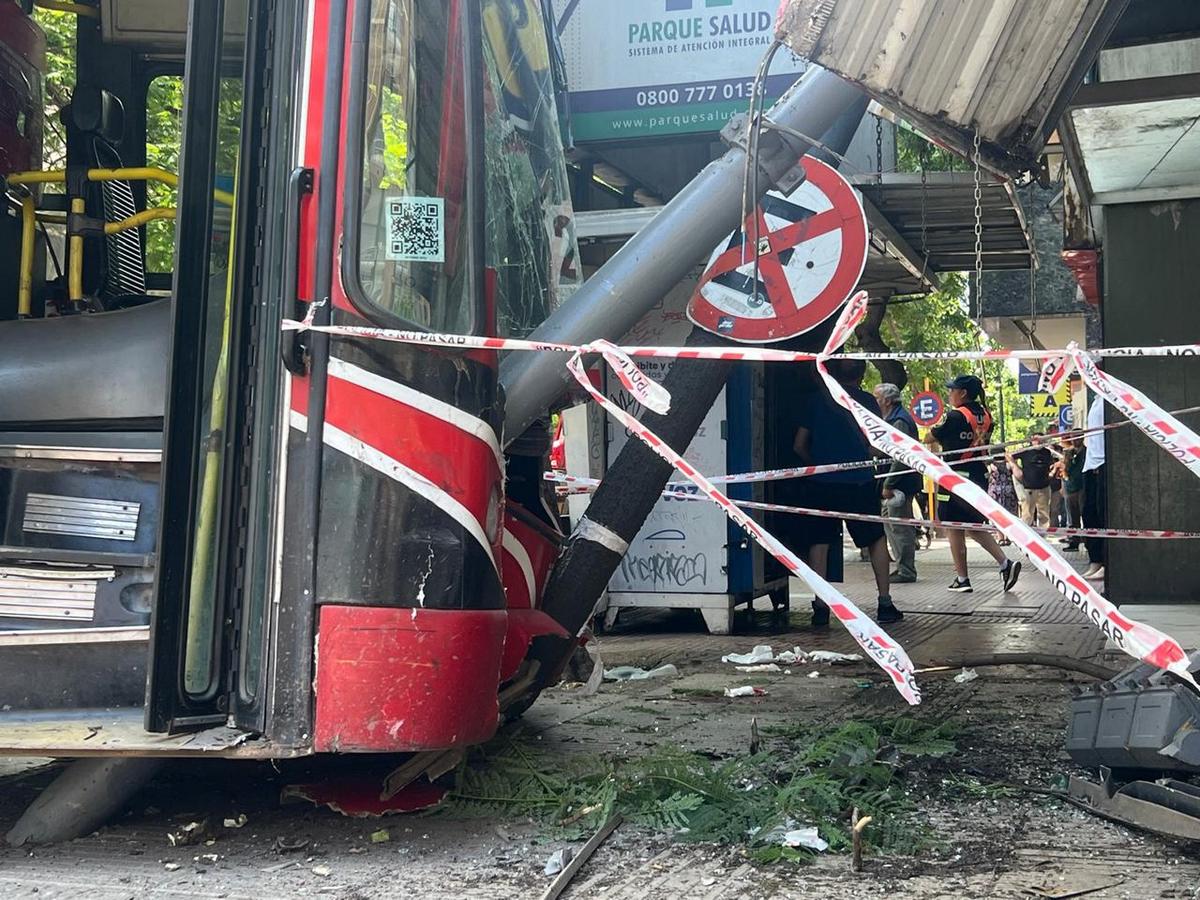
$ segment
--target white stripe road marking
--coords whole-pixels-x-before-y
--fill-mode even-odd
[[[368,371],[360,367],[331,356],[328,363],[329,374],[429,414],[445,421],[488,445],[494,454],[501,474],[505,471],[503,456],[495,431],[487,422],[456,407],[395,381]]]
[[[499,569],[490,544],[477,518],[457,499],[422,475],[356,437],[326,422],[323,437],[325,444],[346,454],[407,487],[428,500],[453,518],[474,537],[484,550],[498,573]],[[291,414],[291,426],[307,432],[308,423],[306,415],[293,410]]]
[[[529,555],[519,538],[507,529],[503,529],[502,548],[511,555],[523,574],[526,584],[531,608],[537,606],[536,583]]]

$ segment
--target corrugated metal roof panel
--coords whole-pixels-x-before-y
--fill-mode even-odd
[[[1003,171],[1016,172],[1032,165],[1072,93],[1128,0],[788,0],[780,19],[780,34],[794,51],[862,86],[876,99],[963,153],[969,152],[974,131],[980,134],[985,164]]]

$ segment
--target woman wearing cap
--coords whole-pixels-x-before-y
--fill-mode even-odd
[[[947,382],[951,408],[942,424],[932,429],[932,434],[946,451],[959,451],[947,458],[954,469],[986,492],[988,488],[988,477],[982,449],[973,453],[969,448],[981,448],[990,441],[994,421],[983,401],[983,384],[975,375],[960,375]],[[1021,563],[1007,558],[994,536],[989,532],[972,532],[971,537],[997,561],[1005,592],[1011,590],[1020,575]],[[985,523],[985,517],[973,507],[940,486],[937,495],[940,521],[971,523]],[[965,531],[958,529],[947,529],[947,535],[957,576],[948,589],[959,594],[973,591],[968,575]]]

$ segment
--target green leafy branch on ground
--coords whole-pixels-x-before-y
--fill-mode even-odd
[[[847,850],[851,843],[849,820],[853,808],[875,819],[867,835],[868,844],[884,851],[914,852],[925,844],[925,829],[915,818],[916,807],[904,787],[903,770],[908,758],[954,753],[953,728],[904,718],[877,723],[851,722],[827,733],[782,728],[769,751],[725,759],[665,747],[641,757],[561,756],[534,747],[518,733],[500,736],[459,769],[456,788],[442,814],[473,815],[523,815],[573,836],[585,835],[618,811],[633,823],[688,841],[704,841],[743,846],[757,861],[808,860],[810,852],[781,846],[774,836],[790,828],[815,825],[834,851]]]

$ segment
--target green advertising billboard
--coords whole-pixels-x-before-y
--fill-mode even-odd
[[[772,42],[778,0],[554,0],[557,25],[567,67],[573,133],[576,141],[624,140],[719,131],[734,113],[747,109],[758,64]],[[772,100],[792,84],[804,68],[804,62],[783,49],[776,56],[765,88]]]

